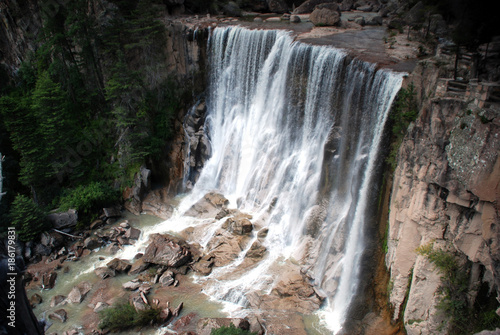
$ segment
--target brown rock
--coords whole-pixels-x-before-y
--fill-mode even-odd
[[[87,294],[91,289],[92,285],[88,282],[84,281],[79,283],[76,287],[74,287],[68,295],[67,301],[71,303],[78,303],[78,304],[82,302]]]
[[[54,287],[57,276],[57,273],[53,271],[49,273],[44,273],[42,276],[42,287],[45,289],[51,289]]]
[[[333,3],[333,0],[308,0],[304,2],[292,12],[296,15],[301,14],[312,13],[316,6],[325,3]]]
[[[43,302],[42,296],[36,293],[32,295],[29,301],[32,308],[33,308],[37,305]]]
[[[122,283],[122,287],[123,289],[133,291],[137,289],[141,286],[141,283],[138,281],[130,281],[123,284]]]
[[[63,309],[59,309],[54,312],[50,314],[49,313],[49,318],[53,320],[57,320],[63,323],[67,320],[67,312]]]
[[[189,314],[178,319],[173,325],[173,329],[176,331],[181,331],[190,325],[193,320],[194,319],[198,316],[197,315],[196,313],[189,313]]]
[[[208,193],[201,199],[196,203],[187,211],[184,215],[197,217],[202,218],[212,218],[216,216],[224,206],[225,208],[230,203],[223,195],[213,192]]]
[[[143,258],[139,258],[133,263],[128,274],[130,275],[134,275],[138,274],[143,271],[147,269],[150,265],[150,263],[144,261]]]
[[[129,239],[138,240],[140,236],[141,232],[140,230],[132,227],[131,227],[125,232],[124,236]]]
[[[173,241],[166,235],[155,234],[150,237],[150,243],[147,248],[142,259],[146,262],[155,264],[164,265],[170,267],[179,267],[185,264],[191,260],[191,254],[189,250]]]
[[[266,252],[267,250],[267,248],[262,245],[259,241],[255,241],[252,245],[250,249],[250,250],[247,251],[246,257],[253,258],[262,258]]]
[[[90,224],[89,228],[92,230],[96,229],[104,225],[106,223],[103,220],[99,219],[98,219],[94,221]]]
[[[205,260],[203,259],[198,262],[195,263],[191,266],[193,270],[201,274],[206,275],[210,274],[212,270],[212,266],[214,265],[214,261],[210,258],[210,260]]]
[[[118,273],[124,273],[128,271],[131,268],[131,264],[124,260],[118,259],[119,258],[114,258],[113,260],[107,263],[107,267],[117,272]]]
[[[58,305],[63,303],[65,301],[66,297],[62,295],[55,295],[57,296],[53,296],[50,301],[50,307],[52,308]]]
[[[183,308],[183,302],[181,302],[178,306],[173,312],[172,314],[174,318],[175,317],[179,316]]]
[[[162,274],[162,275],[159,279],[159,283],[163,286],[170,286],[174,284],[175,280],[175,274],[171,271],[166,271],[166,272]]]
[[[316,26],[338,26],[341,21],[340,16],[340,12],[337,4],[323,4],[317,6],[311,14],[309,18],[312,23]]]
[[[94,271],[95,274],[102,279],[105,279],[109,277],[113,277],[117,275],[116,274],[115,270],[111,269],[107,267],[98,267],[100,268],[96,268]]]

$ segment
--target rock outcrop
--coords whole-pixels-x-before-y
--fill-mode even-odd
[[[500,198],[500,140],[500,121],[498,117],[498,107],[482,109],[465,101],[460,97],[445,96],[433,99],[423,107],[419,118],[411,128],[399,150],[399,157],[394,179],[390,207],[388,246],[386,262],[391,274],[391,284],[390,301],[394,308],[393,318],[397,319],[402,314],[403,303],[407,300],[404,316],[405,328],[409,334],[444,334],[447,329],[441,325],[446,317],[436,311],[440,296],[441,275],[427,259],[416,252],[416,248],[434,243],[434,247],[453,251],[464,262],[471,264],[471,287],[486,283],[491,289],[500,287],[500,270],[497,265],[500,260],[500,234],[498,205]],[[472,302],[477,292],[471,289]]]

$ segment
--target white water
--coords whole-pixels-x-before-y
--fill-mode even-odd
[[[192,191],[181,203],[171,219],[144,230],[140,241],[133,247],[128,247],[116,257],[131,258],[146,245],[150,233],[182,230],[188,226],[208,225],[199,243],[204,246],[222,223],[181,216],[187,209],[209,191],[216,190],[230,199],[232,206],[253,215],[254,222],[258,220],[270,229],[264,244],[269,252],[263,260],[243,274],[238,271],[246,250],[231,264],[214,270],[208,278],[200,278],[208,295],[226,303],[227,311],[235,316],[247,306],[246,293],[258,290],[270,292],[279,273],[288,259],[296,259],[314,279],[314,284],[329,298],[321,315],[333,334],[340,330],[359,284],[360,262],[364,249],[366,218],[370,216],[370,203],[377,196],[375,178],[382,134],[390,106],[401,84],[402,75],[383,70],[376,70],[374,65],[351,59],[342,50],[294,43],[288,32],[249,30],[237,27],[215,28],[209,42],[211,72],[207,100],[207,119],[205,128],[211,136],[212,156],[206,163]]]
[[[209,43],[211,70],[209,87],[207,125],[211,138],[213,155],[206,164],[191,194],[180,206],[180,213],[210,190],[218,190],[242,210],[251,213],[256,217],[265,217],[269,232],[265,245],[270,255],[251,271],[240,278],[221,280],[224,274],[231,273],[242,260],[216,271],[210,276],[216,284],[208,285],[207,292],[211,295],[235,304],[246,305],[245,292],[259,288],[270,290],[272,286],[271,268],[278,260],[300,255],[307,238],[314,240],[314,246],[308,250],[310,270],[316,284],[330,298],[324,312],[325,320],[333,332],[340,330],[359,281],[360,261],[364,248],[364,228],[370,202],[376,196],[374,180],[382,133],[390,106],[401,84],[402,75],[375,69],[374,65],[351,59],[342,51],[337,49],[294,43],[288,32],[249,30],[235,27],[215,29]],[[275,202],[273,209],[268,213],[271,202]]]

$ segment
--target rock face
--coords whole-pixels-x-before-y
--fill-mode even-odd
[[[135,215],[139,215],[142,211],[142,201],[144,197],[151,187],[151,171],[145,167],[141,165],[140,171],[136,173],[134,179],[134,183],[132,187],[128,187],[124,190],[123,195],[124,202],[125,208]]]
[[[185,264],[191,260],[191,252],[186,248],[173,241],[170,237],[166,235],[155,234],[150,237],[150,243],[147,248],[142,259],[145,262],[172,267],[179,267]]]
[[[314,11],[310,14],[310,20],[314,25],[319,26],[335,26],[339,25],[341,20],[340,17],[340,10],[337,4],[333,3],[329,4],[321,4],[315,7]]]
[[[446,327],[440,327],[443,313],[436,313],[436,306],[439,300],[440,275],[424,256],[418,255],[415,250],[433,241],[434,247],[454,251],[464,262],[469,261],[473,268],[480,269],[475,277],[471,275],[471,285],[488,284],[490,288],[500,287],[500,268],[494,265],[500,261],[500,234],[498,205],[500,198],[500,158],[498,154],[500,149],[500,122],[497,111],[479,108],[473,104],[469,105],[459,98],[443,97],[433,100],[423,107],[419,118],[405,139],[399,151],[399,157],[394,179],[390,207],[388,249],[386,264],[390,271],[393,288],[390,294],[390,301],[394,308],[394,319],[399,318],[406,294],[409,298],[403,315],[407,334],[439,334],[447,332]],[[475,293],[471,290],[472,301]]]

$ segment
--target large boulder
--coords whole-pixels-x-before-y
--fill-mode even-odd
[[[86,238],[83,243],[85,248],[90,249],[96,249],[102,246],[103,242],[97,237],[96,236],[93,236]]]
[[[145,262],[143,258],[140,258],[133,263],[130,269],[128,274],[131,275],[135,275],[140,273],[148,268],[150,264],[146,262]]]
[[[115,277],[116,273],[115,270],[111,269],[107,267],[98,267],[100,268],[96,268],[94,271],[95,274],[102,279],[105,279],[109,277]]]
[[[76,226],[78,219],[77,211],[74,209],[70,209],[66,212],[55,212],[48,215],[47,218],[54,228],[58,229],[62,229]]]
[[[150,237],[150,243],[147,248],[142,259],[145,262],[173,267],[179,267],[187,263],[191,260],[191,252],[186,248],[173,241],[168,235],[155,234]]]
[[[317,5],[318,5],[326,3],[334,3],[334,1],[332,0],[307,0],[294,10],[293,13],[294,15],[301,14],[312,13]]]
[[[316,26],[338,26],[341,21],[340,15],[341,17],[340,10],[338,5],[334,3],[328,4],[323,4],[316,6],[314,10],[311,14],[309,20]]]
[[[163,286],[170,286],[174,284],[175,282],[175,274],[171,271],[165,271],[159,279],[159,283]]]
[[[247,235],[251,233],[253,229],[253,225],[250,220],[249,220],[245,217],[231,217],[226,220],[226,221],[221,228],[226,229],[231,232],[238,235]]]
[[[59,321],[63,323],[66,322],[67,318],[67,312],[63,309],[59,309],[48,315],[50,319]]]

